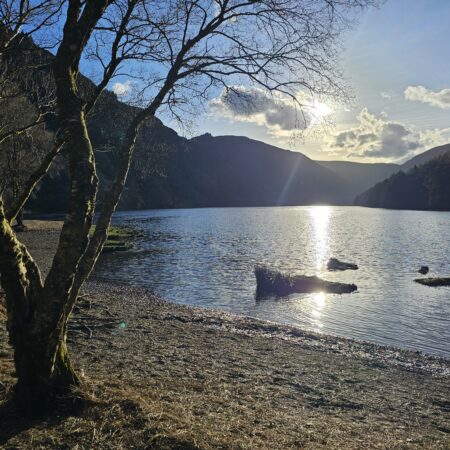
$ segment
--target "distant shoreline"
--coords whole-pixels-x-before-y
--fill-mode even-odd
[[[180,207],[153,208],[135,209],[117,209],[113,216],[113,220],[115,215],[125,213],[140,213],[148,211],[189,210],[216,209],[240,209],[253,208],[257,209],[262,208],[285,208],[308,207],[321,207],[325,206],[329,207],[344,208],[370,209],[372,210],[377,209],[387,211],[417,212],[432,213],[439,213],[446,214],[450,213],[450,208],[446,210],[436,209],[415,209],[391,208],[383,207],[348,204],[335,204],[318,203],[314,204],[286,205],[262,205],[242,206],[238,205],[234,206],[214,206]],[[56,222],[64,221],[65,215],[63,212],[55,213],[27,212],[24,217],[26,221],[58,221]]]

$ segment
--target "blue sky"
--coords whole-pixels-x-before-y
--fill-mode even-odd
[[[228,111],[226,115],[217,108],[206,112],[195,121],[190,134],[211,133],[215,135],[243,135],[282,147],[300,151],[315,159],[337,159],[370,162],[402,161],[435,145],[450,141],[450,93],[444,90],[450,88],[450,47],[449,40],[450,0],[388,0],[381,8],[368,10],[362,14],[357,25],[346,34],[344,42],[345,51],[341,55],[342,68],[352,87],[354,98],[350,108],[331,104],[334,112],[331,117],[335,126],[319,127],[318,132],[307,132],[303,139],[292,140],[284,133],[279,133],[261,120],[233,115]],[[409,87],[409,100],[405,96],[405,90]],[[176,129],[176,123],[167,123]]]

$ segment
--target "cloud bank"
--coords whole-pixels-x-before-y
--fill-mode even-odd
[[[440,90],[436,92],[419,85],[420,86],[409,86],[405,89],[404,94],[406,99],[412,101],[416,101],[428,104],[437,107],[444,109],[450,108],[450,88]]]
[[[370,113],[365,107],[357,117],[358,123],[356,127],[333,134],[328,138],[327,145],[330,152],[337,155],[351,157],[382,159],[388,161],[401,161],[423,149],[427,149],[445,142],[449,129],[418,131],[398,122],[386,120],[382,116],[378,117]]]
[[[213,114],[230,118],[234,120],[250,122],[260,125],[266,126],[271,134],[278,136],[285,136],[294,131],[299,131],[304,130],[309,127],[312,121],[312,115],[308,113],[307,108],[303,110],[292,100],[279,94],[270,95],[263,90],[255,87],[235,86],[231,89],[224,89],[221,94],[210,102],[210,108]]]

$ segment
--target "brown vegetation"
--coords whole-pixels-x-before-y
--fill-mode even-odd
[[[304,332],[300,330],[222,313],[173,305],[162,301],[141,289],[113,288],[103,285],[90,285],[73,321],[69,334],[70,346],[78,367],[86,370],[88,388],[95,400],[90,407],[79,414],[54,416],[41,422],[19,420],[12,410],[4,408],[1,413],[0,441],[14,448],[119,448],[287,448],[446,448],[450,443],[449,402],[448,363],[421,355]],[[10,387],[13,380],[11,359],[2,358],[1,382]]]

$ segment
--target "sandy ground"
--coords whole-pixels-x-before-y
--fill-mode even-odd
[[[418,353],[307,332],[294,328],[211,310],[176,305],[162,300],[143,289],[89,282],[71,323],[69,338],[73,358],[99,398],[107,398],[108,407],[95,408],[81,417],[73,417],[18,427],[13,413],[0,413],[0,448],[177,448],[181,449],[210,448],[288,449],[293,448],[387,449],[450,448],[450,362]],[[57,239],[57,230],[39,227],[20,236],[30,247],[37,260],[47,266]],[[7,345],[4,324],[0,324],[0,393],[5,395],[13,382],[11,352]]]

